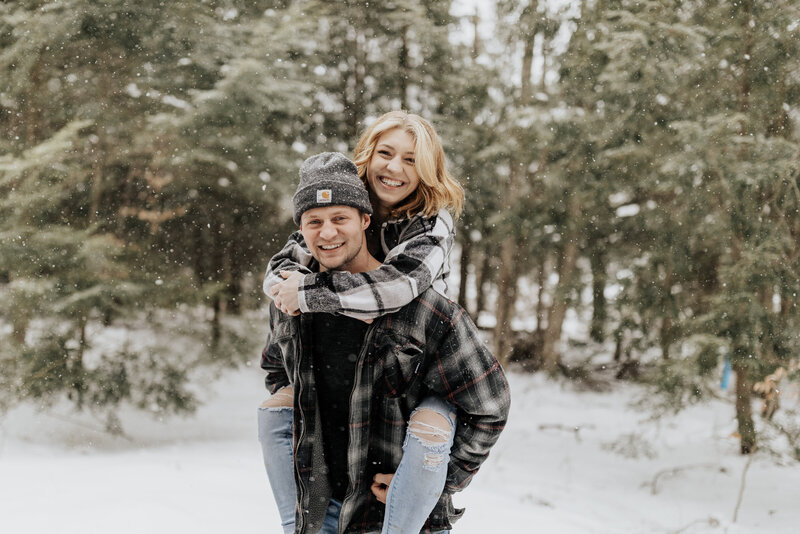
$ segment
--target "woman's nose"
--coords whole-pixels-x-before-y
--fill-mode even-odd
[[[400,160],[400,156],[398,155],[388,161],[387,168],[391,171],[395,172],[399,172],[403,169],[402,168]]]

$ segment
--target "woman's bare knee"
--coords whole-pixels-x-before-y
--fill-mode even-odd
[[[285,408],[293,408],[293,389],[291,386],[287,386],[280,389],[261,404],[261,408],[274,408],[278,409]]]
[[[446,417],[430,409],[420,409],[412,414],[409,423],[408,429],[411,434],[425,444],[427,443],[434,444],[446,443],[450,438],[452,430],[449,422]]]

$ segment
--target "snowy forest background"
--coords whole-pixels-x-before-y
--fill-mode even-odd
[[[442,137],[453,173],[466,189],[466,209],[458,223],[458,265],[454,265],[453,294],[485,331],[497,357],[524,383],[532,372],[582,390],[615,391],[634,382],[646,399],[648,414],[672,414],[701,402],[721,402],[729,408],[740,454],[765,451],[791,465],[800,459],[800,370],[800,4],[795,0],[538,1],[454,2],[442,0],[331,2],[305,0],[108,0],[0,1],[0,350],[0,414],[28,404],[45,411],[66,403],[100,418],[107,432],[125,435],[119,411],[132,405],[155,416],[193,413],[204,401],[193,382],[255,363],[266,333],[261,279],[267,262],[293,228],[289,208],[299,165],[310,154],[331,149],[350,154],[359,133],[368,122],[388,110],[404,108],[430,119]],[[730,367],[732,396],[719,394]]]

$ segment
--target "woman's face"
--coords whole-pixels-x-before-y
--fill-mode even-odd
[[[415,165],[415,141],[411,135],[399,128],[395,128],[384,133],[379,137],[374,151],[367,167],[367,181],[372,192],[380,205],[375,207],[379,209],[389,210],[395,207],[404,199],[416,190],[420,181]]]

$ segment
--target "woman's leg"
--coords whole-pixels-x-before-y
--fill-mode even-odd
[[[284,387],[261,404],[258,414],[258,429],[264,462],[268,477],[278,509],[283,529],[285,534],[293,534],[295,525],[296,490],[293,461],[293,391],[291,387]]]
[[[402,534],[420,531],[441,496],[447,476],[447,469],[456,426],[455,411],[451,404],[438,397],[428,397],[422,401],[410,417],[401,461],[388,489],[382,534]]]

